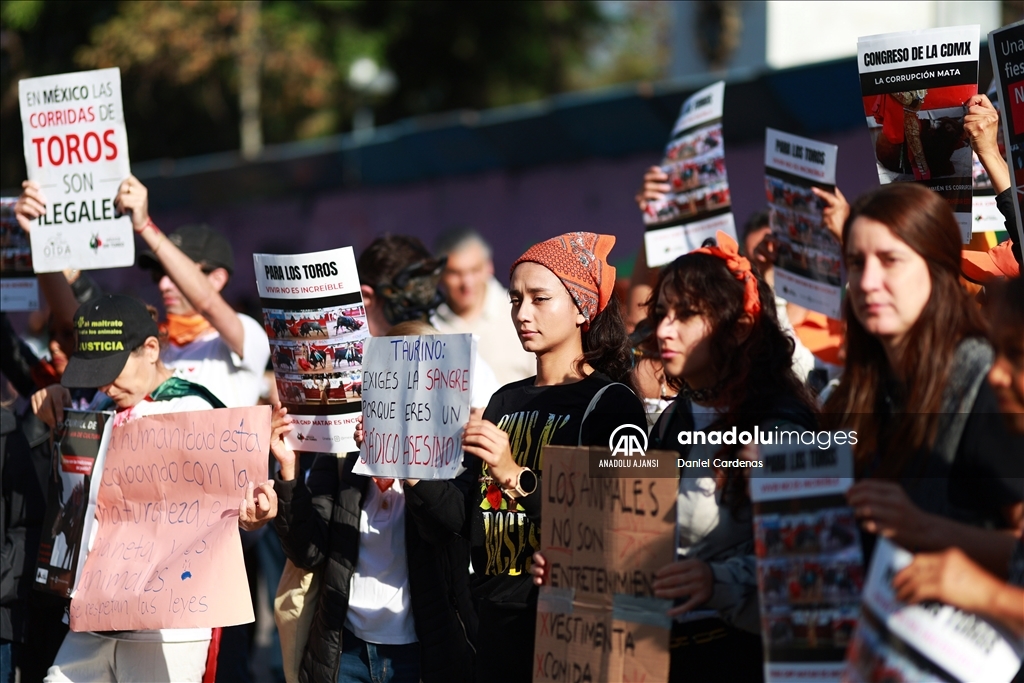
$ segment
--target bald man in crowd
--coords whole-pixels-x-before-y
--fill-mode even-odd
[[[435,255],[448,257],[441,281],[447,300],[438,308],[431,321],[434,326],[443,333],[472,333],[479,337],[479,353],[496,374],[499,384],[504,385],[536,374],[536,361],[535,356],[524,351],[511,319],[511,310],[507,290],[495,277],[491,249],[480,234],[470,228],[456,228],[443,233],[435,244]]]

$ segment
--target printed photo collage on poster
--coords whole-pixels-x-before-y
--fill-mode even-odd
[[[39,291],[32,263],[31,248],[28,235],[18,225],[14,212],[17,197],[0,197],[0,305],[4,311],[33,311],[39,309]]]
[[[823,227],[822,212],[825,207],[824,201],[818,198],[807,184],[795,184],[782,178],[766,175],[766,197],[769,205],[770,219],[776,244],[776,266],[815,281],[838,287],[842,285],[842,262],[837,240]]]
[[[657,209],[655,219],[658,223],[685,220],[710,211],[731,206],[731,199],[726,171],[721,120],[710,125],[685,134],[671,142],[667,148],[662,167],[668,176],[672,190],[666,199]]]
[[[642,214],[645,227],[644,241],[647,265],[652,268],[664,265],[700,246],[721,231],[735,238],[735,224],[731,209],[731,196],[726,169],[722,115],[724,104],[725,82],[720,81],[698,91],[684,101],[668,142],[660,166],[667,177],[668,191],[664,196],[648,201]]]
[[[278,392],[285,405],[337,405],[360,400],[362,393],[362,361],[367,328],[366,313],[361,303],[313,310],[294,310],[264,309],[264,322],[270,340]]]
[[[769,661],[814,661],[841,660],[856,626],[864,577],[856,521],[852,511],[839,496],[802,502],[793,512],[769,510],[780,507],[777,503],[755,517],[755,545],[758,562],[759,580],[764,598],[763,613],[763,631],[769,644]]]
[[[858,57],[864,112],[874,148],[879,179],[882,184],[894,182],[918,182],[942,195],[956,214],[964,242],[971,240],[973,207],[973,153],[964,130],[965,105],[978,91],[978,69],[980,26],[961,26],[861,37],[858,41]]]

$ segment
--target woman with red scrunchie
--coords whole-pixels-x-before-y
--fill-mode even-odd
[[[771,288],[756,274],[731,237],[719,231],[716,246],[705,247],[678,258],[661,272],[649,306],[649,316],[656,326],[656,335],[666,377],[680,394],[651,430],[651,448],[675,449],[688,466],[681,468],[677,512],[677,561],[659,570],[654,586],[656,596],[673,600],[670,681],[761,681],[764,675],[751,508],[744,469],[714,467],[715,459],[731,461],[745,457],[741,445],[680,445],[680,431],[726,430],[816,429],[814,399],[792,369],[793,340],[781,330]],[[699,460],[711,466],[693,466]]]

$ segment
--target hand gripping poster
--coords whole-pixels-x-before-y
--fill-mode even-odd
[[[1024,643],[981,617],[938,602],[908,605],[899,601],[892,585],[893,577],[913,560],[913,554],[881,537],[875,549],[864,590],[861,614],[848,654],[847,668],[843,681],[851,683],[921,681],[1009,683],[1020,669]]]
[[[675,125],[661,165],[668,178],[672,189],[662,200],[649,202],[643,215],[646,228],[645,245],[648,266],[656,267],[669,263],[678,257],[700,247],[705,239],[714,238],[716,231],[721,230],[732,236],[736,235],[725,163],[722,124],[725,82],[718,82],[699,91],[685,101]]]
[[[462,436],[469,418],[477,344],[472,333],[373,338],[367,339],[363,370],[363,410],[365,439],[353,472],[368,476],[433,480],[454,479],[462,466]]]
[[[989,46],[1002,114],[1001,119],[1006,158],[1010,169],[1016,219],[1016,233],[1010,236],[1020,244],[1024,244],[1024,223],[1022,219],[1024,204],[1024,20],[989,33]]]
[[[90,548],[69,608],[69,625],[72,632],[223,627],[254,621],[239,528],[239,507],[250,485],[267,481],[271,410],[269,405],[167,413],[131,419],[116,419],[102,471],[93,471],[100,483],[95,508],[95,535],[85,536]]]
[[[95,521],[95,513],[101,478],[113,425],[113,412],[65,410],[65,420],[55,429],[50,472],[48,478],[47,506],[39,546],[35,579],[35,588],[66,598],[72,595],[82,574]]]
[[[263,321],[270,341],[272,362],[280,401],[294,419],[294,429],[286,438],[287,445],[294,450],[340,453],[357,451],[353,435],[361,409],[364,346],[369,334],[353,250],[346,248],[296,255],[253,254],[257,285],[263,311]]]
[[[974,25],[904,32],[863,37],[858,40],[858,61],[865,114],[874,147],[880,183],[918,182],[939,193],[951,206],[959,224],[963,243],[972,239],[972,152],[964,131],[965,104],[977,92],[980,26]]]
[[[834,194],[837,146],[791,135],[769,128],[766,132],[765,163],[766,168],[765,187],[770,213],[770,223],[776,247],[775,288],[779,295],[792,303],[820,312],[833,319],[841,319],[842,279],[842,249],[840,243],[824,225],[822,215],[825,205],[811,190],[815,187]]]
[[[120,183],[130,174],[127,135],[123,112],[119,69],[112,68],[20,80],[19,96],[28,178],[39,183],[46,202],[46,213],[32,222],[31,239],[33,261],[36,272],[54,272],[70,268],[82,270],[132,266],[135,260],[133,230],[130,217],[117,215],[114,204]]]
[[[805,680],[839,683],[843,672],[846,649],[856,624],[864,575],[857,521],[844,496],[853,482],[853,457],[844,432],[802,432],[815,437],[809,446],[798,442],[759,447],[763,466],[750,481],[750,493],[754,508],[755,546],[765,659],[765,682],[770,683]]]

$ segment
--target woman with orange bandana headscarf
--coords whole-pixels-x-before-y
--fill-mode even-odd
[[[641,403],[632,390],[630,349],[617,301],[613,297],[615,270],[606,260],[615,240],[612,236],[576,231],[537,244],[513,263],[510,281],[511,316],[524,349],[536,355],[537,375],[505,386],[494,394],[481,419],[470,420],[465,430],[464,442],[466,474],[441,492],[437,486],[422,491],[433,498],[422,505],[445,528],[471,534],[474,572],[472,590],[479,620],[475,679],[492,683],[530,681],[538,589],[531,583],[530,570],[540,541],[542,450],[545,445],[607,445],[613,429],[628,423],[646,430],[646,417]],[[469,499],[455,498],[454,491]]]
[[[741,444],[749,443],[752,431],[816,428],[814,400],[792,368],[793,341],[780,328],[773,291],[753,269],[732,238],[719,231],[716,246],[703,247],[677,259],[662,270],[648,307],[667,381],[680,393],[652,429],[649,447],[676,451],[682,460],[677,501],[676,561],[658,570],[653,586],[656,597],[674,601],[666,614],[673,619],[670,647],[670,681],[761,681],[763,671],[751,507],[744,468],[730,465],[745,458]],[[717,443],[708,434],[733,430],[740,435],[738,441]]]

